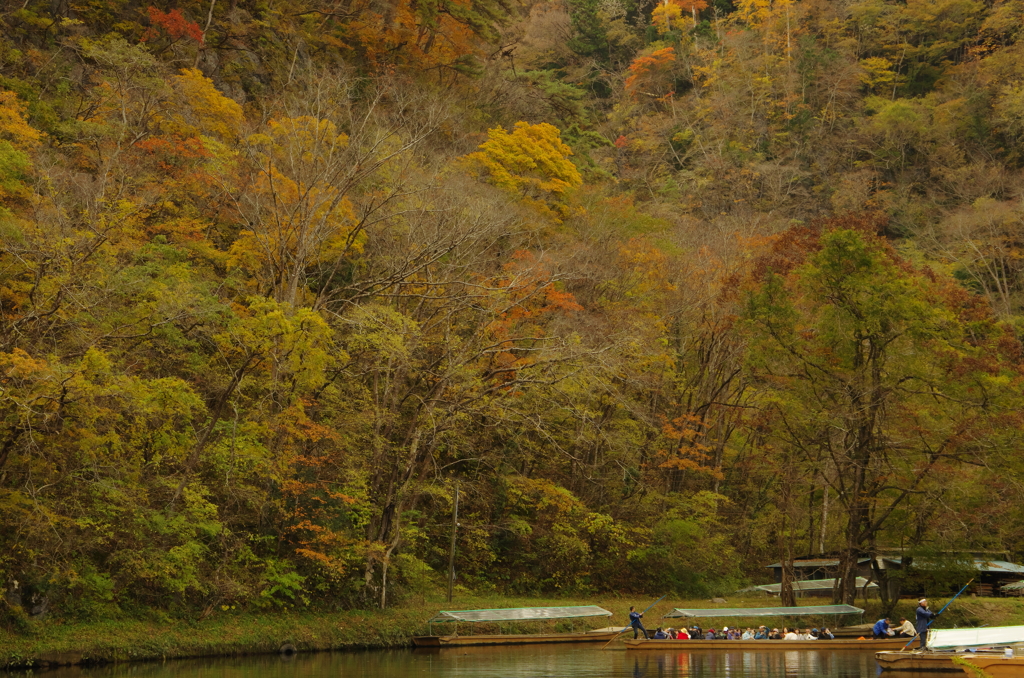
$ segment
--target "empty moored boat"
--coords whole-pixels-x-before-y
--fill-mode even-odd
[[[488,645],[508,645],[552,643],[606,642],[620,634],[620,628],[575,632],[523,634],[480,634],[458,635],[458,623],[472,624],[573,619],[613,616],[611,612],[597,606],[573,606],[567,607],[516,608],[454,611],[441,611],[427,622],[433,632],[433,624],[448,623],[455,624],[455,631],[448,635],[429,635],[412,637],[414,646],[424,648],[437,648]]]
[[[1017,674],[1004,674],[1024,676],[1024,670],[1012,668],[1016,666],[1024,666],[1021,658],[1015,657],[1013,651],[1008,658],[1002,649],[1024,643],[1024,626],[1004,626],[961,629],[930,629],[925,650],[892,651],[876,653],[876,660],[883,671],[945,671],[959,673],[965,670],[954,657],[967,662],[976,667],[990,664],[1001,671],[1018,670]],[[990,648],[969,652],[968,648]]]

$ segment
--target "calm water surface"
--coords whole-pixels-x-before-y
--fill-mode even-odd
[[[512,648],[474,648],[305,654],[288,657],[259,657],[238,659],[177,661],[164,663],[141,663],[91,669],[65,669],[44,673],[47,678],[305,678],[341,678],[346,677],[391,678],[673,678],[681,677],[710,678],[877,678],[879,671],[872,652],[819,652],[813,651],[735,652],[629,651],[581,646],[537,646]],[[917,678],[955,678],[956,674],[912,674]],[[909,678],[909,674],[900,673],[898,678]]]

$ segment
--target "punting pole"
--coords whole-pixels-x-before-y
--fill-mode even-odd
[[[629,629],[632,625],[625,627],[621,630],[606,643],[601,649],[603,649],[613,642],[617,637]],[[641,616],[651,609],[668,595],[667,593],[660,598],[645,609],[641,614]]]
[[[931,623],[958,597],[962,594],[965,589],[974,581],[972,577],[954,597],[949,600],[931,620],[929,620],[926,626],[925,633],[927,632],[927,627],[930,627]],[[903,651],[912,644],[915,637],[912,637],[903,648]]]

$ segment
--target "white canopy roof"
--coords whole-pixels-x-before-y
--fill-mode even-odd
[[[990,627],[967,629],[929,629],[927,644],[928,648],[943,648],[974,647],[994,645],[1005,645],[1024,642],[1024,626],[1006,626],[1002,627]]]
[[[518,621],[574,618],[600,616],[612,616],[611,612],[597,606],[575,606],[571,607],[515,608],[454,611],[441,611],[427,623],[454,622],[483,622]]]
[[[865,610],[849,605],[821,605],[823,606],[740,608],[695,609],[685,609],[677,608],[663,616],[667,618],[692,617],[745,617],[815,615],[861,614]]]

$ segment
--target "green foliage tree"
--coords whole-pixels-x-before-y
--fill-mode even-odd
[[[962,291],[906,266],[883,244],[854,230],[825,230],[804,263],[785,271],[767,270],[761,287],[749,296],[745,316],[751,343],[748,362],[761,395],[767,450],[792,449],[791,464],[819,469],[843,507],[845,520],[838,602],[853,602],[855,559],[874,552],[880,534],[890,523],[894,511],[922,490],[932,475],[942,473],[949,465],[977,459],[1014,438],[1017,430],[1000,429],[1017,404],[1012,384],[1016,370],[1012,357],[1016,344],[1006,330]]]

